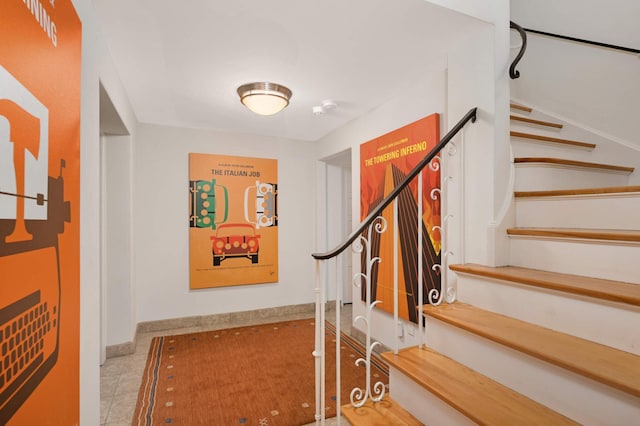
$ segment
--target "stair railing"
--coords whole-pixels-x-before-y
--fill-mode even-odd
[[[640,53],[640,49],[633,48],[596,41],[574,37],[548,32],[523,27],[512,21],[510,21],[510,28],[516,30],[519,34],[522,40],[520,50],[514,59],[509,69],[509,74],[511,79],[515,79],[520,77],[520,72],[515,69],[517,65],[522,58],[527,48],[527,33],[535,34],[579,43],[586,44],[638,55]]]
[[[640,49],[611,44],[592,40],[585,39],[563,35],[549,32],[546,32],[529,28],[521,28],[526,32],[560,39],[570,41],[611,49],[623,52],[637,55],[640,54]]]
[[[373,351],[380,343],[372,341],[372,310],[379,302],[372,296],[372,269],[375,264],[381,262],[381,258],[372,255],[372,236],[386,232],[387,222],[382,213],[393,202],[393,214],[392,218],[394,226],[393,246],[394,300],[394,324],[398,325],[398,196],[414,179],[418,177],[418,236],[417,240],[418,252],[418,311],[418,332],[421,340],[423,335],[422,306],[423,297],[422,268],[422,172],[426,166],[435,171],[440,168],[440,154],[443,149],[464,127],[469,121],[476,122],[477,108],[471,108],[461,119],[421,161],[411,170],[399,185],[395,187],[342,243],[328,252],[311,254],[316,261],[316,287],[315,346],[314,350],[316,379],[316,424],[325,424],[326,407],[325,396],[326,359],[325,354],[326,287],[323,272],[329,275],[322,263],[334,261],[337,270],[337,257],[352,245],[355,252],[365,254],[364,271],[354,274],[354,285],[359,288],[364,285],[365,310],[366,314],[357,316],[353,322],[362,321],[366,327],[365,348],[367,357],[356,359],[356,365],[364,365],[366,369],[366,381],[364,389],[354,387],[350,396],[352,406],[359,407],[363,405],[370,399],[375,402],[380,401],[385,394],[385,386],[381,381],[371,385],[371,359]],[[336,284],[335,318],[336,338],[336,390],[337,424],[340,425],[340,409],[341,405],[340,384],[340,330],[341,284],[336,275],[333,280]],[[428,302],[439,305],[445,298],[450,303],[455,297],[443,278],[440,289],[431,289],[428,294]],[[442,276],[446,276],[446,257],[453,253],[445,251],[444,225],[451,215],[445,215],[440,226],[436,225],[431,230],[441,232],[442,247],[441,264],[432,265],[434,270],[438,269]],[[430,195],[433,200],[443,195],[440,189],[434,189]],[[397,338],[394,347],[394,353],[398,352],[399,343]]]

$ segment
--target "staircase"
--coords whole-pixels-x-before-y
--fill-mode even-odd
[[[512,104],[512,149],[515,171],[515,227],[506,230],[510,240],[510,265],[501,267],[473,264],[450,265],[457,276],[458,297],[456,303],[424,307],[426,320],[426,348],[414,347],[382,354],[390,366],[390,389],[381,409],[370,407],[344,410],[351,424],[518,425],[582,424],[589,425],[640,425],[640,221],[640,188],[633,164],[639,164],[632,156],[624,157],[597,143],[575,139],[575,131],[526,107]],[[381,417],[374,421],[364,414],[367,410]],[[623,158],[622,164],[609,160]]]

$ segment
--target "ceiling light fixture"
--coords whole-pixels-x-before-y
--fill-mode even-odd
[[[292,95],[291,90],[284,86],[278,84],[266,82],[256,82],[243,85],[237,88],[237,92],[240,97],[240,101],[249,109],[254,112],[261,115],[272,115],[277,113],[287,106]]]

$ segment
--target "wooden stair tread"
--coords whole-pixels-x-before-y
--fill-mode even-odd
[[[405,425],[414,426],[424,425],[414,417],[394,400],[386,394],[381,401],[376,403],[369,400],[361,407],[356,408],[348,404],[342,406],[341,411],[345,418],[354,426],[398,426]]]
[[[525,163],[544,163],[561,165],[605,170],[632,173],[635,169],[632,167],[611,165],[607,164],[596,163],[579,161],[556,158],[542,157],[520,157],[514,159],[514,163],[520,164]]]
[[[635,396],[640,398],[640,356],[619,350],[586,340],[477,308],[467,304],[458,302],[437,306],[428,305],[424,307],[425,315],[435,318],[508,347]]]
[[[574,294],[605,300],[623,303],[635,306],[640,306],[640,285],[631,283],[581,276],[510,266],[493,267],[477,264],[465,264],[463,265],[449,265],[450,269],[458,273],[463,273],[507,281]]]
[[[532,112],[532,108],[517,104],[513,103],[510,103],[510,108],[515,109],[516,109],[527,112]]]
[[[589,188],[558,190],[534,191],[518,191],[514,193],[515,197],[547,197],[562,196],[585,195],[614,194],[633,193],[637,192],[640,193],[640,186],[617,186],[615,187]]]
[[[510,119],[512,120],[524,122],[531,124],[539,125],[543,126],[556,128],[559,129],[563,128],[562,124],[545,121],[528,118],[514,115],[510,115]]]
[[[577,424],[569,419],[534,401],[441,354],[427,348],[412,347],[400,350],[397,356],[388,351],[382,354],[383,359],[391,366],[399,370],[417,383],[478,424],[491,425],[507,424],[528,425],[561,425]]]
[[[565,139],[533,134],[515,131],[511,131],[510,134],[513,137],[517,137],[542,141],[574,146],[586,148],[593,149],[597,146],[595,144]]]
[[[623,230],[601,229],[585,229],[563,228],[509,228],[507,231],[508,235],[529,236],[567,238],[572,238],[613,241],[640,242],[640,230]]]

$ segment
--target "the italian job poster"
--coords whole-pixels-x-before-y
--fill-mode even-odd
[[[195,289],[278,282],[278,203],[277,160],[245,157],[190,153],[189,158],[189,182],[188,187],[189,203],[190,261],[190,288]]]

